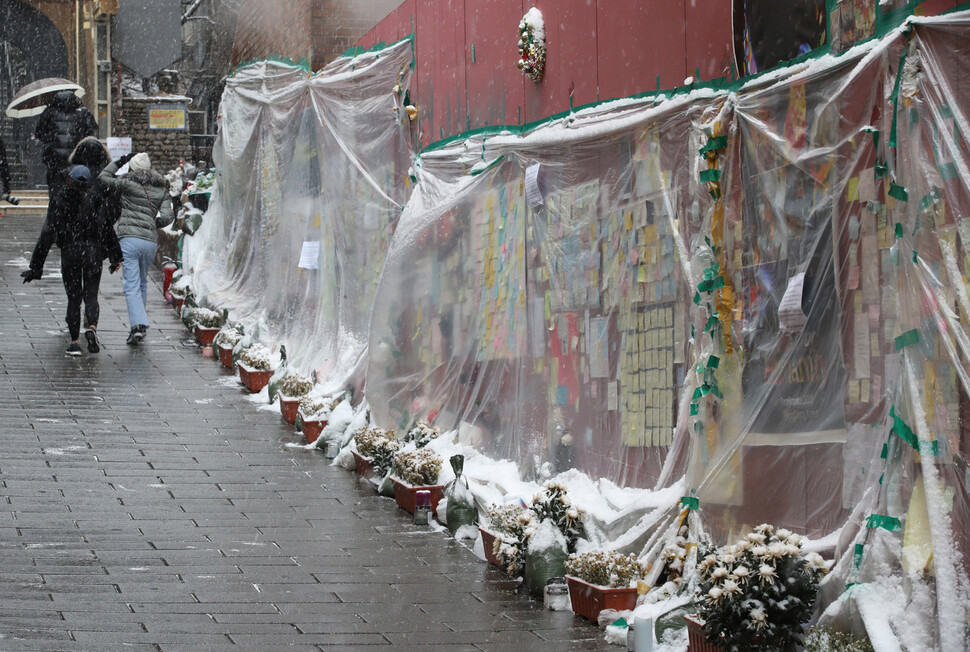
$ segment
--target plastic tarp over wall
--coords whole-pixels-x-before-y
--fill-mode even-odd
[[[965,649],[967,643],[970,416],[970,297],[967,292],[970,247],[967,89],[962,79],[970,68],[970,17],[966,13],[914,21],[878,41],[754,79],[732,93],[709,90],[601,104],[518,132],[484,131],[426,150],[415,164],[417,182],[387,256],[373,310],[366,394],[378,424],[403,429],[425,417],[491,456],[516,460],[524,477],[538,478],[571,468],[627,486],[668,488],[686,478],[685,505],[700,509],[711,534],[721,544],[764,521],[818,538],[839,561],[823,587],[822,606],[833,604],[825,619],[846,619],[883,637],[876,649]]]
[[[408,119],[402,103],[411,70],[412,54],[410,39],[349,58],[340,58],[312,77],[302,68],[268,60],[240,69],[228,80],[221,107],[221,122],[214,154],[218,175],[214,199],[197,236],[185,240],[184,264],[192,274],[196,295],[213,307],[229,308],[232,320],[259,327],[262,340],[286,344],[290,360],[335,382],[346,382],[361,360],[366,347],[370,310],[386,250],[406,196],[411,153],[408,143]]]

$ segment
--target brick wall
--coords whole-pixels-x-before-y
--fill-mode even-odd
[[[189,131],[172,131],[150,130],[148,123],[148,106],[152,104],[182,104],[186,103],[165,98],[124,98],[121,107],[121,120],[114,130],[116,135],[132,137],[132,152],[147,152],[152,161],[153,169],[163,175],[169,170],[175,167],[182,158],[191,158],[192,153]]]
[[[233,64],[276,56],[289,58],[295,61],[302,58],[309,59],[314,70],[318,70],[344,52],[393,10],[402,4],[403,0],[286,0],[244,0],[239,15],[232,59]]]
[[[231,65],[235,66],[243,62],[267,58],[273,56],[290,58],[295,61],[304,58],[309,58],[312,50],[310,34],[311,29],[311,3],[317,0],[244,0],[239,12]]]
[[[366,33],[401,4],[403,0],[312,0],[311,8],[313,57],[312,64],[315,70],[320,69],[354,45]]]

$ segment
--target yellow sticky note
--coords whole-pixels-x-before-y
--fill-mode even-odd
[[[633,228],[632,211],[626,210],[628,211],[624,211],[624,226],[625,230],[630,230]]]
[[[642,283],[646,282],[646,266],[642,265],[638,267],[637,282]]]
[[[847,195],[847,201],[857,201],[859,197],[858,194],[859,177],[853,177],[848,180]]]

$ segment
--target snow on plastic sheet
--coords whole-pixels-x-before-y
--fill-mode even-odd
[[[222,122],[216,147],[219,176],[212,208],[208,211],[199,237],[186,239],[186,263],[192,274],[201,278],[200,299],[230,309],[230,317],[245,324],[264,322],[261,339],[286,345],[291,362],[304,370],[316,370],[322,382],[347,383],[365,351],[371,304],[386,250],[407,191],[406,171],[409,163],[408,122],[402,103],[410,72],[411,46],[406,40],[380,51],[337,61],[308,79],[304,70],[269,61],[245,68],[229,79],[222,103]]]

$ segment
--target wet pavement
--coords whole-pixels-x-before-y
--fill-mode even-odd
[[[68,340],[57,250],[53,248],[42,279],[24,286],[18,273],[25,268],[44,215],[0,216],[0,423],[0,650],[175,650],[268,649],[517,650],[611,649],[598,629],[572,613],[552,612],[510,589],[507,578],[450,537],[411,523],[411,517],[345,469],[332,467],[321,453],[291,446],[301,437],[274,412],[258,409],[237,380],[214,359],[203,357],[154,284],[149,287],[150,331],[138,348],[125,346],[128,327],[120,274],[103,277],[101,297],[101,353],[76,358],[64,356]]]

